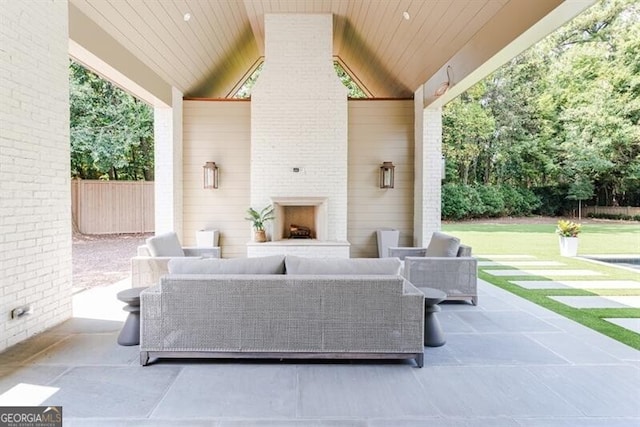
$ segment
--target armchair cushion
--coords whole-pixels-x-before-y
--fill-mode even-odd
[[[146,240],[146,245],[152,257],[184,257],[185,255],[177,236],[176,232],[170,232],[168,233],[162,234],[151,237]]]
[[[168,270],[170,274],[284,274],[284,255],[276,255],[263,257],[247,258],[220,259],[216,258],[172,258],[168,264]]]
[[[349,259],[339,258],[309,258],[287,255],[285,261],[287,274],[308,275],[399,275],[401,264],[398,258],[353,258]]]
[[[460,246],[460,241],[458,238],[439,232],[434,232],[426,250],[426,257],[456,257]]]

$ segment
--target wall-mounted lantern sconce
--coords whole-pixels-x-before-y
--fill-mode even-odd
[[[395,167],[392,162],[385,161],[380,168],[380,188],[386,189],[389,188],[394,188],[394,171]]]
[[[446,160],[444,155],[442,155],[441,158],[441,179],[443,182],[446,178]]]
[[[203,167],[203,175],[204,189],[217,189],[219,181],[219,169],[215,162],[207,162]]]

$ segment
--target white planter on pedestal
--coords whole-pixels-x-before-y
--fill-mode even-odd
[[[559,239],[560,252],[561,256],[572,257],[577,256],[578,248],[578,243],[579,239],[576,237],[566,237],[560,236]]]
[[[219,230],[197,230],[196,233],[196,247],[217,247],[219,238]]]

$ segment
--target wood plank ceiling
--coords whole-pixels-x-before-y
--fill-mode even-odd
[[[231,98],[239,85],[262,60],[264,49],[264,13],[332,13],[334,17],[334,53],[373,97],[397,98],[408,97],[440,68],[510,0],[177,0],[70,0],[83,12],[132,53],[164,79],[189,97]],[[190,13],[191,19],[185,22],[184,13]],[[406,11],[411,19],[402,17]]]

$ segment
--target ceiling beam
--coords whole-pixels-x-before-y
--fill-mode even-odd
[[[441,107],[487,76],[513,58],[595,3],[598,0],[511,0],[461,49],[428,80],[424,84],[424,107]]]
[[[153,70],[144,64],[74,5],[69,3],[69,55],[77,61],[136,97],[154,106],[165,107],[172,105],[172,86],[158,76]]]

